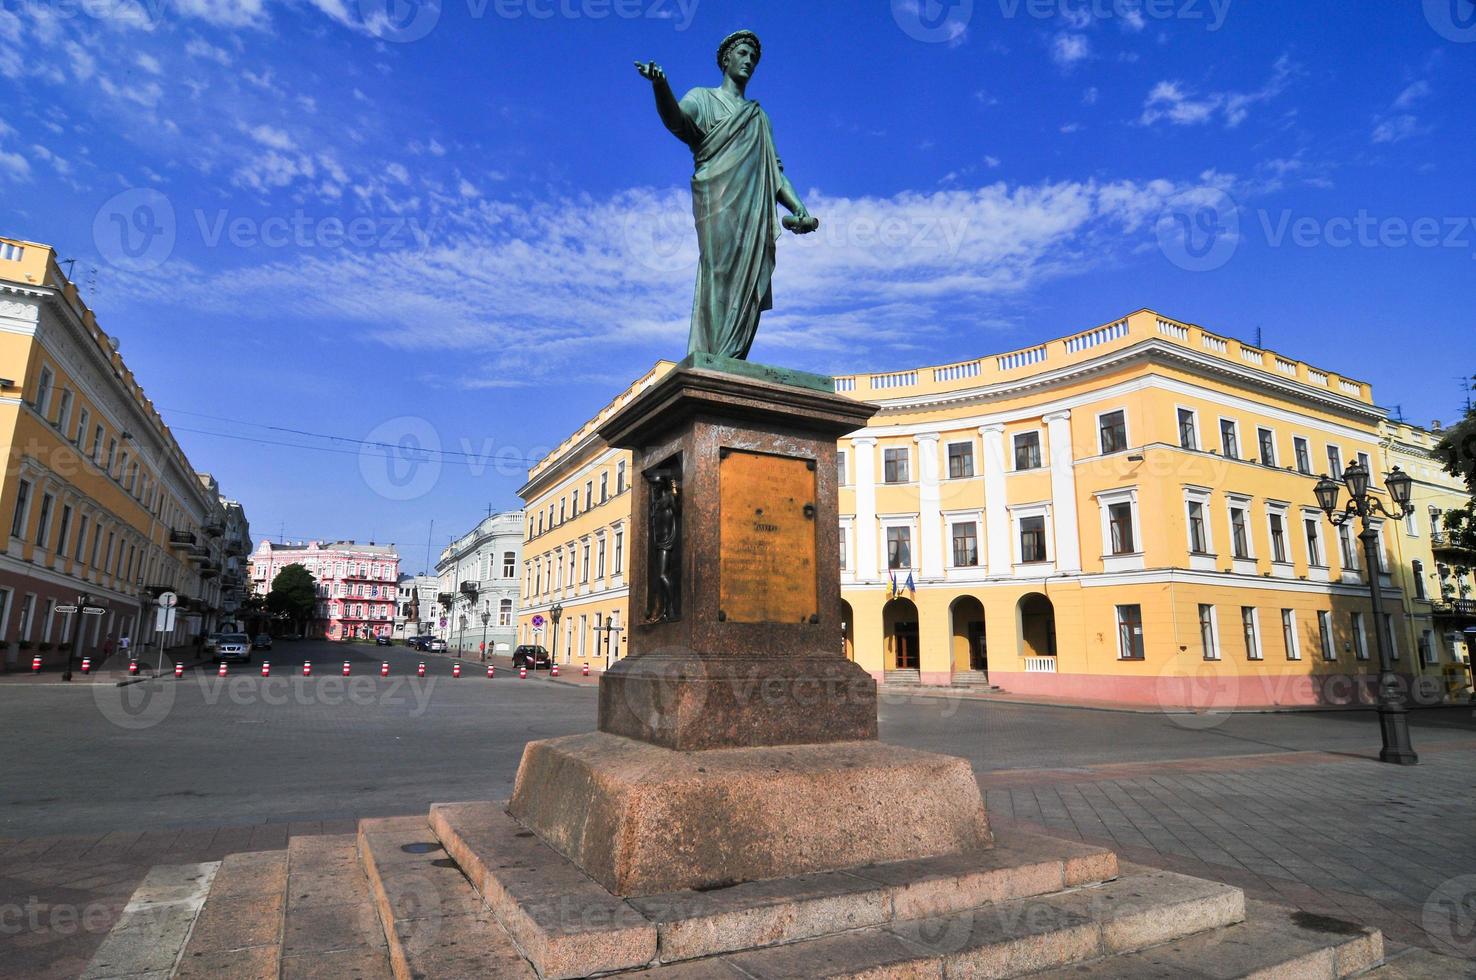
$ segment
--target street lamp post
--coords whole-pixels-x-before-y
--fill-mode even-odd
[[[559,632],[559,623],[563,613],[563,608],[561,603],[556,602],[550,609],[550,614],[553,626],[552,628],[553,636],[551,663],[557,663],[557,644]]]
[[[1413,766],[1418,760],[1409,739],[1408,718],[1404,695],[1393,671],[1389,635],[1382,622],[1377,547],[1379,536],[1369,522],[1377,515],[1398,521],[1413,512],[1410,502],[1412,479],[1396,466],[1384,479],[1397,513],[1392,513],[1369,493],[1370,474],[1366,468],[1356,461],[1349,464],[1341,476],[1350,498],[1342,510],[1338,509],[1339,483],[1324,474],[1313,489],[1319,505],[1334,526],[1341,526],[1358,517],[1363,529],[1359,534],[1373,609],[1373,624],[1380,665],[1377,709],[1382,737],[1381,762]]]
[[[487,645],[487,631],[490,618],[490,611],[484,611],[481,615],[481,620],[484,628],[482,646],[481,645],[482,660],[486,661]]]

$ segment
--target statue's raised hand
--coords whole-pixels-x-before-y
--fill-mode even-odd
[[[643,63],[635,61],[635,65],[640,75],[653,83],[665,80],[666,76],[660,65],[653,61]]]

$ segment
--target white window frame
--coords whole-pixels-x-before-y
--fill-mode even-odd
[[[1271,426],[1258,424],[1256,427],[1257,449],[1258,462],[1262,465],[1274,467],[1279,466],[1279,450],[1276,430]],[[1260,437],[1262,430],[1270,434],[1271,450],[1271,459],[1268,461],[1261,457],[1261,442]]]
[[[1288,644],[1285,652],[1288,661],[1300,661],[1302,656],[1295,609],[1289,608],[1282,608],[1280,612],[1282,623],[1284,644]]]
[[[1052,509],[1048,501],[1028,504],[1009,505],[1011,529],[1011,550],[1015,574],[1024,577],[1036,577],[1055,573],[1054,534]],[[1021,523],[1024,518],[1043,517],[1043,534],[1046,546],[1046,557],[1044,561],[1024,562],[1021,547]]]
[[[1146,661],[1146,636],[1141,603],[1119,603],[1114,605],[1114,618],[1118,636],[1118,661]],[[1124,623],[1122,611],[1125,606],[1136,606],[1138,610],[1138,621],[1137,626],[1139,642],[1143,645],[1142,656],[1131,655],[1124,647]]]
[[[1029,428],[1011,432],[1009,436],[1009,460],[1008,473],[1034,473],[1049,469],[1050,465],[1050,457],[1047,451],[1045,430],[1041,428]],[[1017,437],[1032,434],[1036,435],[1039,454],[1040,466],[1022,469],[1016,466],[1016,450],[1015,441]]]
[[[1316,475],[1310,449],[1311,441],[1310,437],[1293,432],[1291,435],[1292,439],[1293,456],[1292,465],[1293,470],[1304,475]],[[1302,471],[1297,464],[1297,443],[1300,439],[1306,450],[1308,470]]]
[[[1352,629],[1355,659],[1359,661],[1369,661],[1368,637],[1363,612],[1355,610],[1350,612],[1351,631]]]
[[[1099,456],[1109,455],[1102,444],[1102,428],[1101,421],[1107,414],[1121,413],[1123,422],[1123,448],[1114,452],[1128,452],[1134,447],[1133,443],[1128,411],[1125,405],[1094,413],[1095,425],[1094,431]]]
[[[1274,574],[1291,575],[1294,568],[1294,561],[1290,533],[1290,502],[1267,500],[1265,504],[1267,534],[1268,538],[1268,557]],[[1275,541],[1272,526],[1272,515],[1281,517],[1284,558],[1279,561],[1275,555]]]
[[[1202,659],[1209,661],[1219,661],[1223,658],[1221,650],[1222,644],[1218,626],[1217,605],[1212,603],[1198,603],[1196,610],[1196,624],[1199,630],[1202,650]],[[1207,649],[1204,646],[1204,634],[1203,625],[1199,622],[1200,607],[1207,608],[1209,612],[1208,622],[1211,635],[1212,647]]]
[[[1234,419],[1222,416],[1218,418],[1217,433],[1220,454],[1225,458],[1239,460],[1244,459],[1241,455],[1244,445],[1238,419]],[[1235,449],[1235,456],[1230,456],[1224,444],[1223,427],[1224,422],[1229,422],[1234,433]]]
[[[843,487],[850,486],[850,450],[846,449],[837,449],[837,465],[838,486]]]
[[[1198,409],[1183,405],[1175,405],[1175,437],[1174,446],[1191,451],[1203,451],[1203,436]],[[1194,445],[1188,447],[1182,446],[1182,437],[1179,416],[1180,411],[1190,413],[1192,419],[1194,432]]]
[[[1185,486],[1183,490],[1184,494],[1184,504],[1186,543],[1189,565],[1192,570],[1215,571],[1218,555],[1213,551],[1214,545],[1211,504],[1212,490],[1203,487]],[[1198,503],[1201,507],[1205,528],[1206,546],[1212,550],[1202,553],[1195,553],[1189,507],[1190,503]]]
[[[1227,520],[1227,541],[1230,546],[1230,552],[1233,570],[1239,574],[1257,574],[1257,558],[1253,530],[1252,497],[1243,494],[1226,492]],[[1247,554],[1243,557],[1236,555],[1234,544],[1234,527],[1233,512],[1237,507],[1245,511],[1245,541]]]
[[[1397,661],[1401,659],[1401,655],[1394,626],[1392,614],[1379,611],[1379,616],[1385,632],[1385,639],[1389,648],[1391,661]]]
[[[964,438],[944,442],[943,464],[944,468],[943,480],[965,480],[979,478],[982,474],[979,464],[980,456],[975,440],[968,438]],[[955,477],[951,475],[951,461],[950,450],[956,446],[967,446],[969,451],[970,468],[973,472],[965,476]]]
[[[985,547],[983,516],[981,510],[957,510],[942,512],[945,556],[945,575],[950,578],[980,577],[987,570],[987,553]],[[970,524],[974,524],[978,562],[972,566],[961,566],[954,564],[953,541],[952,531],[955,524]]]
[[[1094,495],[1098,501],[1102,550],[1101,555],[1105,572],[1139,570],[1144,569],[1143,535],[1138,503],[1138,486],[1133,486],[1098,492]],[[1110,522],[1110,509],[1113,504],[1127,503],[1130,508],[1133,527],[1134,551],[1113,555],[1110,550],[1111,535]]]
[[[1318,610],[1317,615],[1319,630],[1319,643],[1324,662],[1336,662],[1337,658],[1336,639],[1332,619],[1332,610]]]
[[[1248,648],[1245,652],[1248,661],[1263,662],[1265,658],[1263,640],[1259,625],[1258,607],[1252,606],[1241,606],[1241,626],[1242,646],[1244,646],[1245,628],[1245,613],[1248,609],[1250,616],[1251,635],[1254,642],[1254,656]]]
[[[892,573],[898,571],[918,572],[920,567],[918,563],[919,553],[918,513],[878,515],[879,555],[882,573],[889,578]],[[887,537],[888,529],[903,527],[908,528],[909,563],[899,569],[891,569],[890,564]]]
[[[1435,635],[1432,629],[1421,630],[1420,638],[1423,642],[1424,648],[1424,655],[1421,661],[1427,666],[1439,664],[1439,652],[1435,645]],[[3,625],[0,625],[0,633],[3,633]]]
[[[906,486],[916,482],[913,464],[914,460],[911,447],[904,444],[899,446],[883,446],[879,447],[881,454],[881,475],[880,486]],[[887,453],[901,451],[906,462],[907,479],[898,481],[887,481],[886,476]]]
[[[842,566],[840,570],[843,581],[854,581],[855,575],[855,523],[853,515],[848,515],[840,518],[839,524],[841,533]]]

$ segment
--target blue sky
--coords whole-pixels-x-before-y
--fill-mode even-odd
[[[1373,382],[1376,399],[1418,422],[1454,417],[1471,364],[1476,230],[1470,163],[1476,156],[1476,9],[1470,0],[1284,4],[1243,0],[1022,0],[729,3],[695,0],[0,0],[0,231],[56,245],[194,461],[246,504],[256,535],[394,540],[418,567],[432,518],[437,548],[491,507],[512,508],[527,465],[660,357],[683,354],[696,252],[686,189],[691,155],[662,128],[633,60],[658,59],[678,89],[717,83],[716,42],[741,26],[761,34],[765,55],[748,93],[768,109],[787,170],[823,229],[781,242],[774,301],[751,356],[760,361],[837,374],[967,359],[1087,328],[1144,306],[1285,352]],[[283,430],[447,450],[434,464],[406,466],[360,446]]]

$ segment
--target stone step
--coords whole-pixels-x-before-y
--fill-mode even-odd
[[[660,980],[682,980],[687,977],[746,977],[758,980],[883,977],[1013,977],[1094,960],[1234,924],[1244,917],[1244,898],[1238,888],[1166,872],[1127,874],[1117,880],[1037,897],[993,904],[944,915],[905,920],[799,942],[656,968],[635,974]]]
[[[889,863],[835,872],[815,873],[706,890],[686,890],[652,896],[618,898],[586,877],[571,862],[530,834],[497,804],[459,804],[434,806],[430,823],[441,841],[538,969],[547,976],[578,976],[593,972],[670,962],[795,941],[911,918],[946,913],[1105,881],[1118,875],[1115,855],[1104,848],[1013,831],[997,835],[995,847],[972,854]]]
[[[991,688],[987,672],[968,670],[954,670],[951,675],[951,682],[952,686]]]
[[[328,835],[290,838],[288,847],[287,884],[282,938],[280,977],[284,980],[313,977],[354,978],[358,980],[388,980],[393,976],[384,930],[374,903],[370,883],[359,858],[356,835]]]
[[[80,974],[81,980],[111,980],[136,977],[167,978],[175,967],[220,867],[220,861],[195,864],[158,865],[148,871],[90,961]]]
[[[1476,960],[1443,955],[1417,947],[1409,947],[1396,952],[1386,953],[1386,963],[1360,976],[1369,980],[1469,980],[1476,977]]]
[[[1221,980],[1252,977],[1265,978],[1295,977],[1299,980],[1335,980],[1377,967],[1383,960],[1383,940],[1377,929],[1253,900],[1247,903],[1245,921],[1121,955],[1102,958],[1037,975],[1040,980],[1167,980],[1188,977]]]
[[[366,819],[359,823],[359,856],[370,881],[379,918],[384,925],[391,967],[396,978],[493,977],[511,980],[536,980],[535,972],[432,833],[425,817]]]
[[[223,859],[173,975],[180,980],[205,980],[226,975],[242,978],[275,978],[279,975],[282,934],[288,879],[288,850],[230,854]]]
[[[914,669],[903,669],[899,670],[884,670],[883,683],[889,686],[920,686],[920,670]]]

